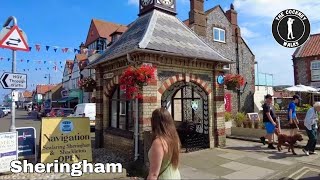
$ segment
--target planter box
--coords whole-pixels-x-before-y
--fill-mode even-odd
[[[231,135],[233,136],[237,136],[253,138],[258,138],[258,139],[266,134],[266,131],[263,129],[246,128],[240,127],[232,127],[231,130]]]
[[[225,122],[225,127],[226,135],[231,135],[232,121],[227,121],[229,122]]]

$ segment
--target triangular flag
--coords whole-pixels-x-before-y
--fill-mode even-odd
[[[39,44],[36,44],[35,46],[37,51],[40,51],[40,47],[41,48]]]
[[[63,67],[64,66],[61,66],[61,70]]]
[[[39,64],[41,64],[41,61],[38,61]]]
[[[46,68],[49,70],[49,67]]]
[[[37,68],[34,69],[37,71]]]
[[[27,60],[27,62],[28,64],[30,60]]]
[[[79,50],[76,49],[74,49],[74,53],[75,53]]]
[[[23,59],[21,59],[21,62],[23,62]]]
[[[69,49],[70,48],[65,48],[65,52],[67,53]]]
[[[61,60],[60,63],[61,64],[62,64]]]
[[[32,47],[29,47],[29,51],[31,51]]]
[[[9,61],[10,61],[10,58],[6,59]]]
[[[79,55],[81,52],[79,49],[78,51]]]
[[[0,57],[0,60],[3,60],[3,57]]]
[[[58,47],[56,46],[54,46],[54,51],[57,52]]]
[[[38,69],[41,70],[41,68]]]
[[[51,46],[46,46],[46,50],[48,51],[50,47]]]
[[[25,69],[22,70],[25,71]]]
[[[44,64],[46,64],[46,61],[44,61]]]

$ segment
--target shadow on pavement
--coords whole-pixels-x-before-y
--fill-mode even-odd
[[[244,147],[240,146],[236,147],[228,147],[224,149],[229,149],[242,151],[251,152],[262,152],[267,154],[271,154],[272,156],[267,157],[270,159],[282,159],[290,157],[301,157],[305,156],[301,150],[301,154],[299,154],[301,149],[297,148],[295,148],[295,153],[296,151],[297,155],[293,155],[292,152],[288,152],[288,150],[284,148],[280,153],[278,150],[271,150],[266,147],[264,147],[260,145],[255,145],[257,146],[248,146]]]

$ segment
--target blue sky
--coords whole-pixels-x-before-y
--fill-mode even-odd
[[[85,41],[90,22],[92,18],[100,19],[123,24],[129,24],[137,18],[138,10],[138,0],[95,0],[91,1],[79,0],[9,0],[0,0],[0,24],[2,25],[8,16],[12,15],[17,18],[19,27],[24,30],[28,37],[28,43],[32,47],[32,51],[28,53],[19,51],[17,54],[17,72],[28,73],[28,89],[33,89],[33,84],[47,84],[49,80],[44,78],[46,74],[50,73],[54,84],[61,81],[63,68],[59,66],[63,66],[66,59],[74,59],[73,48],[77,48],[81,42]],[[273,74],[274,84],[293,84],[293,73],[291,57],[293,50],[284,48],[278,45],[273,38],[271,34],[271,24],[274,17],[278,12],[288,8],[295,8],[300,10],[306,14],[311,21],[311,28],[313,33],[320,32],[320,17],[314,9],[320,9],[320,1],[314,2],[311,0],[244,0],[209,0],[205,2],[205,9],[208,9],[218,4],[225,10],[229,9],[230,3],[234,3],[235,7],[238,12],[238,19],[242,35],[249,45],[254,53],[259,64],[259,71]],[[177,0],[178,17],[182,20],[187,19],[190,6],[190,0]],[[0,74],[4,71],[11,71],[11,61],[7,61],[7,58],[11,58],[11,51],[4,49],[0,49],[0,57],[4,58],[0,63]],[[55,53],[52,46],[57,46],[61,48],[68,47],[71,51],[63,54],[60,48]],[[38,53],[35,49],[35,44],[41,44],[41,49]],[[9,92],[0,88],[0,97]],[[60,70],[56,72],[53,69],[55,61]],[[51,46],[48,52],[44,49],[46,45]],[[29,64],[26,60],[30,60]]]

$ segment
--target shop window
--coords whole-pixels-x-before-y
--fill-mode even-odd
[[[314,61],[312,61],[311,64],[311,81],[320,81],[320,61],[318,60]]]
[[[225,42],[225,30],[223,29],[214,27],[213,29],[213,33],[214,41],[221,42]]]
[[[119,85],[115,90],[110,101],[110,127],[125,130],[133,131],[133,123],[132,114],[134,114],[133,109],[131,101],[127,100],[123,91],[122,90],[121,91]]]

